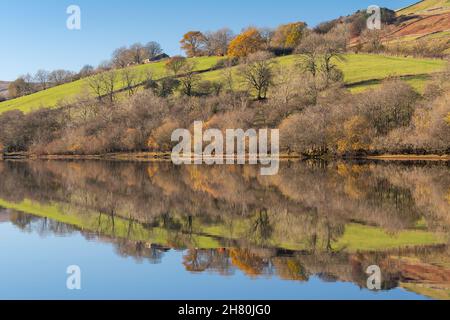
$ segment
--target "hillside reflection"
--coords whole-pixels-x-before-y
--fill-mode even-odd
[[[278,176],[265,177],[259,176],[259,168],[227,166],[217,167],[175,167],[167,163],[139,163],[84,161],[74,162],[35,161],[31,162],[0,162],[0,222],[9,221],[24,231],[59,236],[81,233],[88,239],[111,243],[119,255],[153,263],[161,263],[166,252],[173,249],[184,250],[183,265],[190,272],[213,272],[226,276],[240,271],[250,277],[275,276],[288,280],[308,281],[313,275],[327,281],[348,281],[365,288],[367,277],[365,271],[369,265],[379,265],[383,271],[383,289],[390,289],[400,286],[419,293],[437,298],[450,298],[450,254],[448,246],[450,227],[450,173],[449,163],[383,163],[309,162],[283,163]]]

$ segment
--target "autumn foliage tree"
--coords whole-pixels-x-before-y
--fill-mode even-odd
[[[272,46],[285,49],[293,49],[297,47],[300,43],[305,33],[307,27],[306,23],[302,22],[293,23],[282,25],[277,28],[272,39]]]
[[[246,57],[251,54],[259,51],[263,49],[265,44],[264,38],[262,36],[259,30],[255,28],[249,28],[243,32],[231,41],[228,51],[228,55],[232,57],[237,57],[239,58]]]
[[[188,57],[195,57],[200,56],[204,54],[204,48],[206,40],[206,37],[199,31],[191,31],[185,34],[180,42],[181,43],[181,47],[186,53]]]

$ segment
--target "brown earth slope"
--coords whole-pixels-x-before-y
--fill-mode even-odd
[[[390,36],[396,37],[400,37],[412,35],[424,35],[433,34],[438,32],[442,32],[450,30],[450,13],[441,14],[422,16],[416,19],[411,22],[399,26]]]

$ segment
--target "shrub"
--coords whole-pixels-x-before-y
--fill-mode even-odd
[[[394,129],[401,127],[405,127],[410,124],[415,108],[415,104],[419,97],[417,93],[411,86],[400,80],[388,80],[378,89],[372,90],[362,94],[359,97],[358,108],[361,114],[363,114],[374,127],[377,135],[385,135]]]
[[[154,81],[151,81],[146,84],[146,89],[150,89],[153,93],[159,97],[165,98],[173,94],[176,89],[180,86],[180,81],[175,78],[171,77],[167,77],[169,78],[165,78],[158,82]]]
[[[198,83],[196,91],[197,94],[202,96],[215,95],[217,95],[216,96],[220,94],[223,88],[223,87],[222,83],[215,81],[210,81],[206,80]]]
[[[151,150],[164,151],[170,151],[173,145],[171,138],[173,131],[181,127],[179,121],[171,118],[165,120],[161,125],[152,132],[147,145]]]

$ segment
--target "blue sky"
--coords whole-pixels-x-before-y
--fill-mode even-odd
[[[137,42],[158,41],[166,52],[172,55],[182,53],[179,47],[179,41],[185,32],[191,30],[214,30],[226,26],[237,32],[250,25],[262,27],[275,27],[279,24],[302,20],[313,26],[320,22],[351,13],[357,9],[367,7],[372,4],[396,9],[415,2],[415,0],[238,0],[219,1],[215,0],[129,0],[125,1],[115,0],[0,0],[0,31],[2,43],[0,53],[0,80],[11,80],[27,72],[33,73],[40,68],[49,70],[61,68],[77,71],[85,64],[95,65],[108,58],[115,48]],[[82,29],[78,31],[71,31],[66,28],[66,9],[71,3],[81,7]]]

